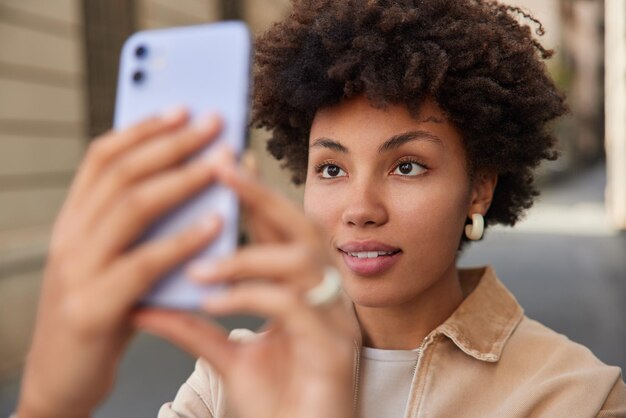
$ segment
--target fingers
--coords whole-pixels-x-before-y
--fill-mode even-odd
[[[171,134],[159,136],[148,142],[129,151],[110,164],[100,175],[101,179],[94,185],[90,195],[90,199],[81,207],[81,213],[86,214],[85,224],[99,220],[103,211],[108,211],[107,204],[125,192],[133,183],[169,168],[182,161],[208,144],[211,140],[215,139],[221,129],[221,123],[219,118],[213,116],[202,119],[183,129]]]
[[[222,225],[220,219],[215,215],[211,215],[198,224],[172,237],[150,242],[138,247],[123,257],[117,260],[106,273],[104,277],[94,284],[93,290],[95,294],[106,295],[116,295],[115,299],[106,302],[123,315],[127,306],[133,306],[153,285],[162,275],[188,259],[211,243],[220,232]]]
[[[163,273],[172,269],[204,248],[214,239],[221,229],[221,223],[216,216],[212,216],[191,228],[170,238],[154,241],[137,248],[115,261],[103,272],[91,273],[95,270],[84,270],[82,259],[74,260],[73,264],[66,260],[63,269],[70,272],[74,264],[83,274],[64,275],[63,281],[50,288],[49,292],[63,293],[61,306],[66,325],[70,324],[75,334],[91,336],[104,333],[110,336],[111,328],[117,328],[125,322],[131,309],[157,280],[161,277]],[[95,274],[95,278],[88,275]]]
[[[210,362],[219,374],[224,375],[228,372],[236,352],[236,344],[228,340],[226,333],[221,327],[190,314],[177,311],[169,311],[153,309],[139,311],[133,318],[133,322],[137,328],[159,336],[173,343],[196,357],[203,358]]]
[[[94,187],[103,173],[111,163],[131,149],[147,141],[157,135],[162,135],[180,128],[187,122],[188,116],[184,108],[174,108],[160,115],[151,117],[122,131],[111,131],[93,140],[79,168],[54,226],[50,247],[51,255],[63,251],[72,240],[80,239],[84,234],[83,227],[83,219],[91,214],[81,207],[84,203],[92,200]]]
[[[81,165],[68,197],[68,204],[84,198],[85,193],[90,193],[91,186],[99,178],[99,174],[113,161],[128,150],[157,135],[161,135],[179,128],[187,121],[188,116],[184,108],[174,108],[160,115],[151,117],[123,131],[111,131],[93,140]]]
[[[219,282],[235,282],[247,279],[255,279],[262,278],[290,282],[302,289],[306,289],[312,287],[319,282],[325,263],[315,252],[309,250],[307,245],[290,244],[276,245],[250,246],[239,250],[231,257],[218,261],[204,261],[200,260],[192,264],[187,270],[188,275],[195,280],[202,283]]]
[[[229,288],[223,292],[209,297],[203,304],[203,309],[212,315],[249,314],[265,317],[280,323],[291,336],[308,339],[317,338],[328,335],[328,325],[323,322],[318,312],[306,303],[303,297],[295,290],[279,284],[255,282],[247,282]]]
[[[255,179],[260,179],[260,169],[256,158],[252,151],[246,150],[243,154],[241,160],[241,167]]]
[[[263,223],[282,239],[287,240],[303,240],[307,241],[316,240],[318,236],[316,229],[300,210],[291,201],[255,180],[252,176],[242,172],[230,161],[226,159],[220,162],[216,175],[218,179],[236,192],[247,211],[255,222]]]
[[[281,237],[273,229],[260,219],[254,216],[254,212],[242,205],[242,216],[251,242],[274,242],[279,241]],[[248,150],[242,156],[240,164],[242,170],[255,179],[260,179],[260,170],[256,159],[252,151]]]
[[[85,238],[90,241],[90,246],[95,249],[88,255],[92,260],[94,265],[105,262],[133,243],[148,226],[165,213],[200,191],[211,183],[213,178],[213,158],[201,158],[181,168],[177,168],[154,176],[137,186],[115,202],[109,213],[105,214],[90,236]]]

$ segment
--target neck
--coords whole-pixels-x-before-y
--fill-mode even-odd
[[[355,304],[355,310],[361,330],[364,346],[383,349],[409,350],[417,348],[428,334],[447,319],[461,303],[464,297],[459,280],[458,272],[455,263],[439,280],[421,292],[414,298],[402,304],[384,307],[366,307]]]

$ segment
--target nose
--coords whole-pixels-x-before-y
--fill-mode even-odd
[[[388,212],[385,203],[384,196],[380,187],[376,187],[373,183],[364,182],[360,184],[353,184],[345,202],[347,202],[342,214],[342,222],[346,225],[354,227],[375,227],[383,225],[388,221]]]

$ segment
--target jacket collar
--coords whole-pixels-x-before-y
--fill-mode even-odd
[[[463,301],[446,321],[433,330],[428,336],[444,335],[451,339],[457,347],[467,354],[479,360],[489,362],[495,362],[499,361],[504,346],[523,317],[524,311],[515,298],[497,277],[494,270],[491,266],[459,269],[459,277],[463,291],[466,296]],[[356,346],[360,347],[362,343],[359,331],[355,341]],[[353,308],[352,303],[345,294],[343,299]],[[358,324],[355,314],[354,323],[358,330]]]
[[[504,346],[523,317],[524,311],[515,298],[497,277],[494,270],[491,266],[458,270],[462,288],[467,296],[448,319],[433,331],[433,334],[442,334],[447,336],[465,353],[479,360],[490,362],[495,362],[499,361]]]

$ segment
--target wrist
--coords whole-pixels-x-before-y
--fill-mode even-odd
[[[87,418],[91,416],[91,411],[81,411],[80,405],[57,405],[51,402],[47,402],[44,397],[32,396],[30,397],[26,391],[20,398],[18,404],[16,413],[10,418],[57,418],[61,417],[66,418]]]
[[[81,414],[77,414],[69,408],[69,410],[51,409],[40,409],[36,407],[29,405],[19,405],[16,413],[10,416],[9,418],[57,418],[61,417],[66,418],[90,418],[90,413]]]

